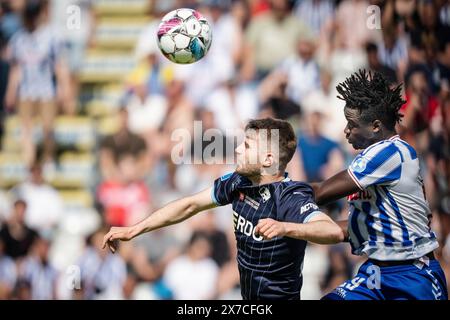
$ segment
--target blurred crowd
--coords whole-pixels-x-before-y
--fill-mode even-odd
[[[202,154],[186,151],[184,157],[200,160],[190,164],[174,164],[171,153],[178,144],[171,134],[180,127],[190,134],[192,140],[183,142],[184,151],[199,142],[203,151],[209,146],[202,138],[207,129],[219,128],[225,141],[234,140],[232,130],[243,128],[248,119],[267,116],[290,120],[297,133],[299,149],[287,169],[292,179],[305,181],[321,181],[344,169],[356,154],[344,139],[343,102],[336,98],[335,86],[360,67],[383,73],[394,86],[402,84],[405,103],[401,110],[404,116],[398,130],[402,138],[414,146],[419,154],[427,198],[433,213],[432,226],[441,244],[436,254],[450,280],[450,0],[195,0],[148,1],[149,24],[142,30],[133,50],[134,68],[122,77],[120,100],[113,108],[117,126],[113,134],[95,136],[96,145],[92,152],[96,160],[95,178],[90,190],[95,195],[94,216],[73,215],[68,219],[60,192],[45,176],[58,166],[58,145],[54,138],[55,117],[86,115],[80,97],[83,85],[80,79],[86,50],[96,46],[95,32],[97,21],[94,0],[0,0],[0,95],[1,129],[8,117],[18,117],[21,128],[20,145],[22,159],[29,169],[27,177],[16,185],[0,191],[0,299],[215,299],[240,298],[231,208],[216,208],[175,226],[143,235],[130,242],[122,243],[116,255],[101,248],[102,237],[110,225],[121,226],[134,224],[168,202],[210,186],[217,177],[234,169],[232,164],[208,163]],[[154,37],[160,20],[170,10],[183,7],[195,8],[207,17],[213,31],[213,41],[209,53],[200,62],[185,66],[174,65],[160,54]],[[302,299],[317,299],[353,275],[364,258],[351,255],[350,246],[344,243],[332,246],[308,245],[303,270]],[[80,10],[83,24],[75,31],[66,27],[67,8],[73,5]],[[334,219],[346,219],[347,203],[343,200],[324,208]],[[36,120],[42,131],[42,139],[37,143],[32,130]],[[194,121],[201,121],[201,133],[194,129]]]

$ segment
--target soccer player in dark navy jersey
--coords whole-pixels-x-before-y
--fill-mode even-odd
[[[141,222],[131,227],[114,227],[104,236],[103,247],[109,246],[112,251],[116,251],[115,240],[127,241],[143,233],[180,222],[202,211],[218,206],[231,204],[237,247],[237,259],[240,276],[241,291],[243,299],[300,299],[300,291],[302,283],[302,268],[305,249],[307,241],[323,244],[329,244],[343,241],[344,235],[343,230],[326,215],[320,211],[314,200],[312,188],[307,184],[290,180],[285,170],[295,151],[296,145],[296,137],[290,124],[285,121],[267,118],[249,121],[245,129],[245,140],[236,148],[237,166],[235,172],[227,174],[216,180],[214,186],[192,196],[175,201],[158,210]]]

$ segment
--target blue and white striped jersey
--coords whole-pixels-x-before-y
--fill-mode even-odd
[[[348,169],[349,174],[362,191],[348,197],[350,212],[348,223],[349,235],[353,253],[359,255],[365,254],[370,258],[384,261],[389,260],[405,260],[418,258],[425,255],[438,247],[437,239],[429,226],[431,214],[428,204],[425,198],[422,179],[419,173],[419,161],[414,149],[397,135],[387,140],[381,141],[368,147],[354,159]]]

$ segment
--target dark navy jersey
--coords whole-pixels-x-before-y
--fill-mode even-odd
[[[212,199],[219,206],[232,204],[234,228],[237,244],[237,258],[240,275],[241,291],[243,299],[299,299],[302,282],[301,272],[306,244],[306,241],[285,237],[279,237],[269,240],[263,240],[262,236],[255,234],[255,228],[260,219],[269,218],[279,221],[299,223],[305,223],[320,212],[314,201],[313,191],[310,185],[300,182],[291,181],[287,176],[283,181],[257,186],[252,186],[251,180],[236,173],[231,173],[221,177],[214,182]]]

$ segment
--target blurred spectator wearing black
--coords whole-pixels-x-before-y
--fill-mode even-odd
[[[26,201],[21,200],[15,200],[14,207],[10,218],[2,227],[0,231],[0,238],[4,246],[4,253],[14,259],[22,258],[26,256],[38,235],[36,231],[28,227],[25,222],[25,218],[27,207]]]
[[[397,76],[395,70],[388,66],[382,63],[379,58],[378,51],[378,46],[374,43],[368,42],[365,47],[367,56],[368,64],[369,69],[374,72],[378,72],[382,74],[391,83],[397,83]]]
[[[48,2],[44,0],[27,0],[23,13],[23,22],[24,28],[15,33],[10,40],[9,47],[11,66],[6,97],[6,106],[11,109],[15,108],[22,122],[24,160],[30,165],[35,159],[36,154],[32,131],[33,125],[33,117],[37,114],[40,118],[43,131],[43,140],[44,160],[50,163],[54,162],[54,152],[53,123],[58,111],[58,103],[67,104],[70,98],[69,72],[63,56],[63,44],[56,35],[54,30],[48,25]]]
[[[400,111],[405,115],[401,123],[401,128],[400,132],[409,143],[421,154],[426,149],[428,133],[427,132],[433,120],[438,114],[438,100],[432,93],[427,77],[427,73],[422,69],[416,69],[409,74],[406,83],[406,102],[402,107]],[[423,137],[423,139],[419,139],[419,135]]]
[[[353,266],[346,249],[343,245],[332,246],[329,252],[329,268],[321,285],[323,293],[327,293],[329,292],[353,276]]]
[[[118,161],[121,156],[130,155],[136,159],[139,173],[142,174],[145,170],[145,162],[147,150],[147,146],[145,140],[130,131],[128,123],[129,119],[128,116],[128,112],[126,108],[122,107],[119,112],[119,126],[118,130],[115,134],[105,137],[100,145],[99,164],[103,179],[116,179],[118,174]]]

